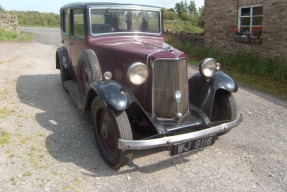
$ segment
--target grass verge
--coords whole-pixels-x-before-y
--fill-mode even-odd
[[[9,31],[4,29],[0,29],[0,41],[6,41],[13,40],[17,38],[17,33]]]
[[[60,25],[51,25],[47,26],[39,25],[20,25],[20,27],[33,27],[46,28],[60,28]]]
[[[14,41],[19,42],[29,42],[33,40],[33,37],[31,33],[21,32],[18,34],[15,32],[9,31],[4,29],[0,29],[0,42]]]
[[[278,96],[282,98],[287,99],[287,64],[279,60],[259,57],[255,55],[246,52],[224,53],[217,49],[213,48],[208,48],[204,46],[194,45],[180,40],[174,37],[166,36],[166,41],[170,44],[179,49],[185,52],[188,56],[189,60],[198,61],[206,57],[210,57],[214,58],[221,63],[224,71],[228,73],[233,77],[240,83],[254,88],[274,95]]]

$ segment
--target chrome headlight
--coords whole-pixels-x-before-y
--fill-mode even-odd
[[[145,64],[139,62],[135,62],[137,63],[132,64],[128,69],[127,75],[130,82],[136,85],[139,85],[145,82],[148,77],[148,69]]]
[[[203,60],[202,60],[199,66],[199,70],[202,76],[207,77],[205,78],[209,78],[213,76],[220,68],[220,64],[216,62],[213,58],[207,58]]]

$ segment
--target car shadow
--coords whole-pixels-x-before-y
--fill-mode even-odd
[[[17,81],[16,88],[19,100],[25,104],[41,110],[42,112],[35,114],[35,118],[38,124],[44,128],[52,132],[46,139],[45,143],[47,150],[52,157],[61,162],[71,162],[84,169],[83,173],[95,177],[122,174],[134,171],[148,173],[168,168],[188,161],[185,157],[192,155],[189,153],[166,159],[168,160],[159,161],[149,165],[142,166],[136,163],[136,159],[141,157],[145,158],[145,156],[162,151],[163,150],[157,149],[142,151],[136,151],[134,154],[134,160],[128,164],[126,168],[116,171],[108,167],[103,160],[98,152],[97,147],[94,141],[91,121],[90,120],[89,114],[84,114],[79,111],[68,93],[63,90],[61,84],[59,74],[48,74],[46,75],[30,75],[20,76]]]

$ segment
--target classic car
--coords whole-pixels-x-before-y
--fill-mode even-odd
[[[197,150],[212,145],[216,140],[218,135],[224,134],[241,123],[242,116],[237,117],[237,110],[233,95],[238,89],[236,82],[229,76],[220,70],[220,64],[210,57],[200,61],[199,72],[188,78],[187,68],[188,68],[187,56],[182,52],[164,42],[163,15],[161,8],[152,6],[129,4],[105,3],[72,3],[63,6],[60,10],[61,16],[61,32],[62,46],[56,50],[56,68],[60,69],[60,73],[63,89],[69,93],[79,109],[83,112],[90,112],[93,124],[94,134],[98,149],[105,162],[111,167],[117,169],[129,162],[132,157],[133,150],[141,150],[161,147],[170,150],[170,155],[174,155],[193,150]]]

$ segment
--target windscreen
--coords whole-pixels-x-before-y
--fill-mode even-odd
[[[160,34],[160,11],[140,10],[136,10],[114,9],[90,9],[90,15],[91,33],[96,35],[106,33],[143,33]]]

